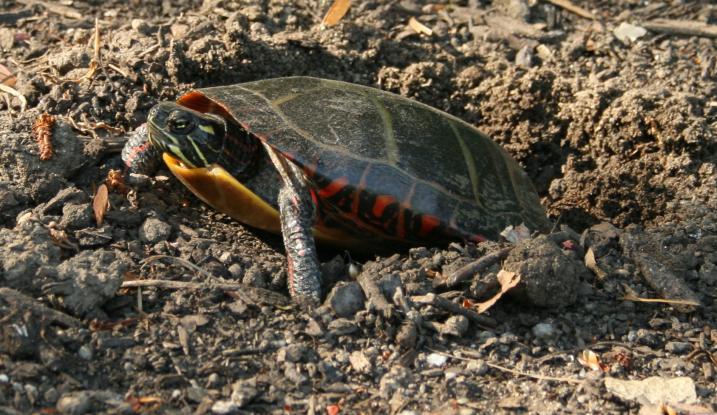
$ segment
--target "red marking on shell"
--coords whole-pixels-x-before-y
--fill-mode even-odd
[[[421,224],[420,231],[420,236],[425,237],[429,235],[440,223],[440,221],[437,217],[430,215],[422,215],[420,218]]]
[[[372,210],[373,217],[379,218],[382,216],[386,208],[390,205],[396,202],[396,199],[389,195],[380,195],[375,198]]]
[[[468,239],[473,242],[478,243],[484,242],[488,240],[487,238],[482,235],[478,234],[471,235]]]
[[[348,183],[348,178],[344,177],[339,177],[331,182],[323,188],[318,191],[318,196],[323,199],[328,198],[336,194],[345,187]]]

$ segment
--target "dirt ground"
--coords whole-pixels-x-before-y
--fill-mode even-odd
[[[41,413],[386,413],[708,413],[717,411],[717,43],[717,7],[701,1],[574,0],[572,10],[541,0],[355,2],[336,26],[321,27],[330,3],[325,1],[68,1],[0,0],[0,307],[0,414]],[[98,227],[91,203],[111,169],[125,169],[118,153],[128,133],[143,123],[154,103],[175,99],[188,89],[301,74],[347,81],[391,91],[429,104],[474,124],[504,146],[521,163],[533,180],[557,232],[522,242],[508,253],[508,241],[418,248],[388,256],[350,259],[345,253],[320,246],[327,302],[309,314],[287,303],[285,260],[280,237],[247,228],[200,203],[163,168],[155,175],[126,177],[128,192],[112,189],[103,223]],[[495,293],[500,268],[520,274],[521,284],[481,315],[472,310]],[[459,282],[449,280],[461,267],[481,257],[494,260]],[[36,135],[51,135],[52,157],[41,162]],[[57,118],[49,132],[31,131],[43,112]]]

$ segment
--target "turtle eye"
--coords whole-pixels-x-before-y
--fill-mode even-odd
[[[194,123],[192,119],[183,114],[179,114],[168,119],[168,126],[172,133],[179,134],[185,134],[191,131],[194,127]]]

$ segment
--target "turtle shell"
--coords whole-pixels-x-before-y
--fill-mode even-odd
[[[495,239],[506,226],[524,223],[532,230],[546,230],[549,222],[532,183],[517,162],[502,148],[477,129],[453,116],[413,100],[373,88],[337,81],[305,77],[288,77],[196,90],[183,95],[177,103],[201,112],[218,114],[233,121],[298,165],[306,176],[319,211],[318,228],[328,229],[341,228],[356,236],[374,235],[384,239],[421,243],[463,238],[476,240]]]

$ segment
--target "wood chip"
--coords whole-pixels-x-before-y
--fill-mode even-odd
[[[93,199],[93,203],[92,205],[95,218],[98,227],[101,227],[103,222],[104,217],[109,207],[108,194],[108,190],[107,185],[103,184],[99,186]]]
[[[416,32],[420,34],[425,34],[423,35],[431,36],[433,33],[432,29],[415,19],[415,17],[411,17],[408,22],[408,26]]]
[[[350,7],[350,0],[334,0],[324,17],[321,24],[325,27],[331,27],[337,24],[345,15],[348,11]]]

